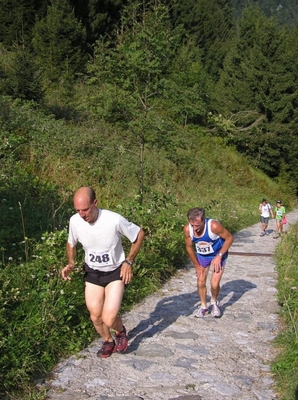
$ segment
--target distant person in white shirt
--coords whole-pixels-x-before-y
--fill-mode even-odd
[[[270,216],[270,214],[273,219],[274,217],[274,216],[271,205],[267,202],[266,198],[264,198],[263,197],[262,202],[259,206],[259,208],[261,219],[261,232],[260,236],[264,236],[265,235],[269,233],[265,230],[267,229]]]

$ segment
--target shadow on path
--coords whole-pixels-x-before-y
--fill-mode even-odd
[[[249,281],[241,279],[237,279],[239,280],[235,280],[224,283],[221,287],[221,289],[219,297],[219,301],[222,301],[224,297],[228,296],[231,293],[233,293],[232,297],[226,302],[221,305],[221,311],[224,312],[226,308],[230,306],[234,303],[238,301],[246,292],[253,289],[257,287],[255,284]]]
[[[166,297],[158,302],[154,311],[150,314],[148,318],[140,321],[139,324],[128,333],[128,339],[130,340],[130,344],[128,352],[132,352],[136,350],[140,344],[145,338],[151,337],[161,332],[171,325],[181,316],[188,316],[193,314],[199,300],[197,291],[194,292],[170,297]],[[225,303],[221,307],[222,313],[229,306],[236,302],[248,291],[256,288],[256,285],[248,281],[240,279],[241,280],[235,280],[222,284],[219,300],[232,293],[233,293],[232,297]]]
[[[161,332],[176,321],[181,316],[189,316],[194,312],[195,306],[198,302],[198,296],[197,291],[191,292],[193,293],[182,294],[170,297],[166,297],[158,302],[154,311],[150,314],[148,318],[140,321],[139,324],[128,333],[128,339],[130,340],[130,344],[128,352],[132,352],[136,350],[141,342],[146,338],[151,337]]]

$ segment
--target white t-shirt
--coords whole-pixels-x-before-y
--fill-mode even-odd
[[[99,213],[98,218],[95,223],[91,224],[87,222],[77,213],[70,218],[69,226],[68,243],[74,248],[78,241],[82,244],[85,252],[85,263],[92,269],[103,271],[112,271],[119,267],[125,259],[124,249],[123,249],[121,237],[124,236],[132,243],[135,241],[140,230],[140,227],[130,222],[119,214],[108,210],[103,210],[99,209]]]
[[[271,206],[269,203],[266,203],[266,205],[264,205],[261,203],[259,207],[261,214],[262,217],[266,218],[270,217],[270,211],[272,207]]]

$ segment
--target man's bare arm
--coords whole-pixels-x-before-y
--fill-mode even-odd
[[[66,252],[68,264],[62,269],[61,273],[64,280],[71,280],[71,278],[69,275],[74,269],[75,265],[76,247],[71,246],[70,243],[67,242],[66,248]]]

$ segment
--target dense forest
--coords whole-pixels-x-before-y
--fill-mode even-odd
[[[297,124],[297,51],[297,1],[239,1],[215,0],[177,1],[170,0],[143,2],[130,1],[28,0],[14,1],[0,0],[0,94],[11,98],[33,101],[45,110],[54,114],[56,118],[83,123],[91,117],[130,132],[134,131],[140,143],[154,141],[163,147],[168,141],[169,132],[175,125],[204,127],[207,135],[220,137],[250,160],[252,166],[263,171],[271,178],[281,177],[293,191],[297,191],[298,174],[297,157],[298,153]],[[2,131],[1,158],[6,158],[7,145],[12,150],[26,139],[21,135],[17,139]]]
[[[80,185],[94,186],[100,206],[114,210],[144,227],[146,237],[134,268],[134,280],[126,292],[124,310],[155,290],[179,268],[185,265],[186,259],[182,231],[188,209],[193,206],[204,206],[209,216],[219,219],[232,233],[259,220],[258,206],[263,196],[273,204],[280,197],[289,211],[294,205],[298,190],[298,133],[297,128],[298,108],[298,0],[243,1],[229,0],[101,0],[0,0],[0,255],[0,399],[30,399],[31,382],[50,371],[59,358],[84,347],[93,338],[94,330],[88,324],[82,289],[81,268],[76,268],[71,285],[65,285],[59,274],[64,263],[68,219],[73,212],[72,195]]]

